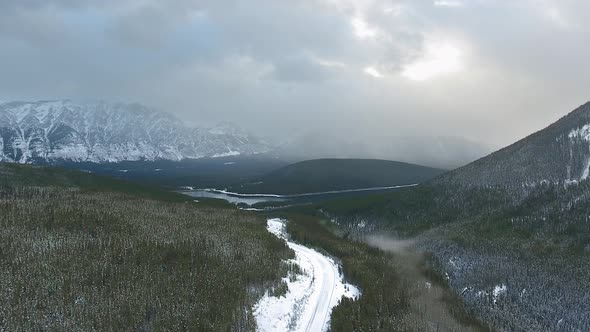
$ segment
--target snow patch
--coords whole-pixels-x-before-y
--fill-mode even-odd
[[[586,124],[580,128],[575,129],[571,131],[567,136],[571,139],[577,139],[575,138],[581,139],[586,141],[590,141],[590,124]]]
[[[231,151],[232,150],[222,153],[215,154],[211,157],[214,158],[219,158],[224,157],[237,156],[241,154],[240,152],[236,151]]]
[[[505,284],[501,284],[494,287],[493,294],[493,301],[495,305],[497,302],[498,297],[504,294],[506,294],[507,290],[507,286]]]
[[[580,180],[584,180],[587,179],[590,174],[590,156],[586,161],[584,165],[583,172],[581,176]]]

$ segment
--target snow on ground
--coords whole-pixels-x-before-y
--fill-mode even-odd
[[[496,285],[493,291],[493,300],[494,304],[496,304],[499,296],[506,294],[507,290],[507,286],[505,285],[506,284]]]
[[[333,307],[337,305],[342,297],[357,298],[361,292],[354,286],[343,282],[343,276],[339,273],[337,264],[331,259],[316,251],[295,243],[287,241],[288,246],[295,251],[296,257],[288,263],[296,263],[303,273],[286,277],[282,280],[288,284],[288,290],[285,296],[273,297],[267,293],[254,307],[254,311],[259,331],[290,331],[294,332],[305,331],[325,331],[329,328],[330,315]],[[268,219],[267,230],[280,238],[286,240],[285,220],[279,219]]]
[[[233,151],[228,149],[228,151],[223,153],[218,153],[213,155],[212,158],[219,158],[224,157],[237,156],[241,154],[241,153],[237,151]]]

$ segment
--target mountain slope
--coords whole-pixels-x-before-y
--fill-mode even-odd
[[[108,103],[103,102],[85,103],[77,103],[70,101],[40,101],[38,102],[13,102],[0,104],[0,161],[27,163],[35,162],[48,163],[63,161],[113,162],[145,160],[176,160],[215,157],[266,152],[270,149],[267,143],[231,124],[225,123],[213,128],[188,128],[170,114],[155,111],[138,104]]]
[[[590,272],[590,181],[587,177],[589,152],[588,132],[590,115],[590,104],[585,104],[550,126],[510,146],[466,166],[442,175],[417,187],[388,194],[368,196],[362,199],[333,201],[316,207],[315,212],[324,214],[351,234],[365,238],[368,234],[377,233],[391,235],[393,246],[400,237],[416,248],[432,254],[434,266],[478,318],[500,331],[585,331],[590,329],[590,290],[587,277]]]
[[[271,172],[247,184],[232,188],[242,193],[261,193],[292,194],[322,192],[334,190],[341,190],[402,185],[414,184],[426,181],[442,173],[443,170],[417,165],[393,161],[369,159],[316,159],[295,163]]]
[[[518,186],[534,186],[544,182],[563,184],[577,182],[587,178],[590,170],[590,101],[546,128],[488,156],[448,173],[436,180],[441,183],[446,182],[456,183],[466,186],[477,186],[498,185],[511,187]]]

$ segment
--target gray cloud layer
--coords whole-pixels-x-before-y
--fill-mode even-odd
[[[176,114],[187,121],[199,124],[231,120],[273,136],[291,135],[304,129],[322,129],[359,137],[426,136],[456,136],[498,147],[509,143],[551,122],[590,98],[587,87],[590,82],[590,45],[585,41],[589,38],[590,22],[583,16],[590,11],[590,2],[582,0],[529,0],[511,1],[489,0],[309,0],[303,1],[261,0],[2,0],[0,6],[0,99],[87,98],[141,102]]]

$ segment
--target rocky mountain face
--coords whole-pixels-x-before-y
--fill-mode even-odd
[[[69,101],[39,101],[37,102],[9,102],[0,104],[0,161],[23,163],[53,163],[63,161],[104,163],[103,162],[170,160],[177,160],[263,153],[270,150],[269,144],[230,123],[224,123],[212,128],[189,128],[171,114],[155,111],[139,104],[109,103],[104,102],[80,103]]]
[[[543,184],[570,184],[579,182],[588,178],[590,171],[590,102],[583,105],[551,125],[505,148],[491,154],[468,165],[448,173],[438,179],[438,183],[456,183],[464,186],[479,187],[483,186],[528,187],[534,187]]]

